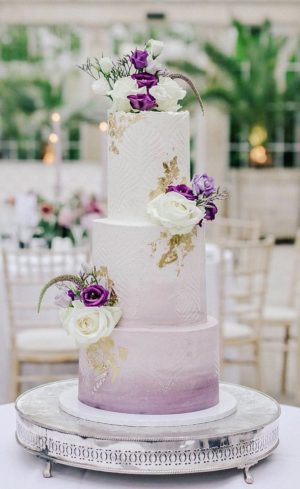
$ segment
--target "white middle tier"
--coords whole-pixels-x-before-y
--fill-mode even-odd
[[[161,232],[160,227],[146,223],[126,223],[108,219],[94,220],[93,239],[93,262],[96,267],[106,266],[110,277],[113,279],[122,311],[122,319],[128,327],[140,324],[147,325],[155,324],[168,325],[192,325],[206,322],[205,263],[204,232],[200,227],[193,241],[194,247],[184,259],[184,264],[178,277],[178,263],[171,263],[162,268],[158,266],[160,250],[166,251],[166,242],[162,243],[157,255],[152,256],[150,243],[158,239]]]

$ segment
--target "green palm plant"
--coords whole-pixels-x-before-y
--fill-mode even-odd
[[[200,92],[204,100],[220,104],[226,109],[230,116],[231,130],[231,143],[250,142],[250,146],[264,145],[266,149],[270,143],[278,140],[280,129],[284,134],[284,141],[293,142],[295,138],[295,124],[293,111],[287,111],[287,104],[292,104],[295,110],[295,103],[300,102],[300,73],[282,73],[282,80],[278,81],[278,65],[279,57],[286,41],[285,36],[277,36],[272,33],[270,22],[266,21],[260,26],[256,28],[244,25],[238,21],[234,21],[233,26],[236,33],[236,41],[233,53],[228,54],[211,43],[205,43],[203,47],[209,61],[209,69],[204,72],[191,62],[185,63],[185,67],[181,62],[173,63],[173,67],[183,69],[200,86],[205,81],[205,86]],[[232,153],[231,160],[231,166],[240,166],[242,158],[248,164],[248,151],[244,154]],[[294,155],[284,153],[284,164],[293,164]],[[291,57],[290,62],[298,61],[297,49]]]
[[[261,142],[266,143],[275,139],[278,125],[283,122],[284,97],[284,90],[280,89],[276,76],[279,55],[286,41],[286,37],[274,35],[271,30],[271,24],[266,20],[259,29],[254,30],[235,20],[233,24],[237,35],[235,51],[232,55],[228,55],[210,43],[205,44],[204,49],[209,59],[217,69],[213,75],[208,75],[208,87],[203,95],[206,100],[217,101],[225,105],[230,115],[233,128],[238,140],[246,135],[251,139],[251,133],[258,127],[262,128],[261,134],[266,136]]]

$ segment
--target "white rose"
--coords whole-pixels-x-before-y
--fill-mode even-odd
[[[92,83],[92,89],[94,92],[95,93],[103,96],[108,94],[108,92],[110,89],[108,82],[103,78],[96,80]]]
[[[158,61],[154,59],[150,56],[149,55],[147,59],[148,63],[147,68],[147,72],[151,74],[155,74],[160,71],[163,71],[163,67],[162,66]]]
[[[161,194],[148,203],[147,208],[147,212],[153,221],[155,223],[167,228],[172,235],[180,234],[187,234],[191,232],[195,225],[197,225],[204,216],[204,211],[197,207],[196,202],[187,199],[177,192],[169,192],[165,194]]]
[[[128,95],[133,95],[139,93],[140,90],[138,89],[136,81],[130,77],[121,78],[117,80],[112,90],[107,93],[112,97],[113,101],[112,110],[115,111],[122,111],[127,112],[131,110],[131,106],[128,99]]]
[[[160,41],[152,39],[151,39],[147,42],[146,47],[146,48],[150,53],[154,59],[161,54],[162,51],[164,46],[164,43]]]
[[[80,301],[73,301],[73,307],[61,309],[59,313],[63,326],[71,336],[73,336],[77,343],[83,346],[95,343],[102,337],[109,336],[121,318],[121,309],[117,306],[87,307],[83,305]]]
[[[150,88],[150,94],[155,98],[158,105],[158,110],[163,111],[168,111],[173,112],[177,111],[180,106],[178,105],[178,101],[184,98],[186,94],[186,90],[182,89],[177,82],[168,77],[159,77],[159,83],[155,86]]]
[[[107,57],[103,57],[99,60],[99,64],[102,71],[106,75],[110,73],[113,67],[113,63],[111,59],[112,58]]]

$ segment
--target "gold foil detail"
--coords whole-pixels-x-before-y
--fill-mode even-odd
[[[119,154],[119,149],[117,144],[121,142],[126,131],[131,125],[139,121],[143,118],[143,115],[138,113],[127,113],[116,115],[116,113],[110,113],[108,117],[108,124],[109,146],[109,151],[117,155]]]
[[[106,288],[110,290],[110,298],[109,305],[114,305],[118,303],[118,300],[117,295],[114,289],[114,284],[113,280],[109,277],[108,271],[108,267],[102,266],[96,272],[97,279],[98,278],[103,279],[105,283]]]
[[[158,267],[163,269],[166,265],[177,262],[177,274],[178,276],[182,267],[184,259],[189,252],[194,248],[193,239],[197,234],[197,229],[196,225],[190,233],[181,235],[172,235],[167,231],[162,231],[159,238],[151,243],[150,244],[152,257],[156,254],[159,245],[166,242],[166,251],[163,253],[158,262]],[[187,180],[186,177],[180,178],[180,170],[179,170],[177,157],[176,155],[169,161],[162,162],[164,176],[158,178],[158,185],[156,189],[150,192],[149,196],[151,201],[160,194],[165,194],[168,186],[176,184],[186,184]]]
[[[126,360],[128,355],[128,349],[124,347],[115,347],[115,341],[110,337],[103,337],[95,343],[87,347],[86,353],[88,361],[91,367],[96,373],[101,375],[111,373],[111,383],[115,382],[119,375],[121,370],[118,364],[118,360]]]
[[[103,266],[96,270],[97,279],[98,278],[103,278],[105,281],[108,289],[112,288],[114,286],[114,282],[112,280],[109,276],[108,272],[108,268],[104,266]]]
[[[172,235],[165,231],[161,232],[159,239],[151,243],[150,242],[151,252],[152,256],[154,256],[158,250],[158,246],[166,241],[166,245],[167,249],[161,256],[157,264],[159,268],[163,268],[169,264],[177,262],[177,276],[179,275],[182,267],[184,259],[187,255],[194,247],[193,239],[197,236],[197,227],[195,226],[191,232],[187,234],[177,235]]]
[[[177,156],[174,156],[170,161],[166,161],[162,163],[164,171],[164,176],[158,178],[158,185],[156,189],[150,192],[149,196],[151,200],[161,194],[165,193],[168,186],[172,184],[179,178],[180,172],[178,166]],[[180,182],[184,184],[184,181]]]

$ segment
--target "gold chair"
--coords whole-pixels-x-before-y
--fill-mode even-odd
[[[221,372],[226,364],[253,365],[256,370],[256,387],[259,388],[261,384],[261,330],[262,312],[265,305],[266,292],[271,252],[274,242],[274,238],[270,237],[263,240],[247,241],[226,240],[221,243],[221,260],[219,284],[219,313],[221,356]],[[226,351],[230,346],[240,350],[250,346],[252,350],[250,357],[228,358]]]
[[[13,401],[20,391],[23,383],[27,382],[39,383],[68,377],[66,375],[51,373],[43,373],[41,365],[53,364],[75,363],[78,358],[78,352],[74,341],[59,324],[57,311],[54,302],[54,297],[57,293],[54,288],[47,293],[41,313],[37,314],[37,302],[41,288],[50,278],[63,273],[77,273],[80,269],[82,263],[86,263],[88,259],[88,252],[84,249],[76,249],[62,252],[48,250],[3,250],[4,275],[8,306],[8,313],[10,328],[11,379],[10,388],[10,397]],[[33,374],[26,373],[27,364],[35,364],[36,370]]]
[[[294,247],[294,258],[292,279],[291,284],[291,288],[288,295],[290,299],[286,305],[266,306],[263,311],[263,325],[265,328],[264,342],[268,343],[277,343],[283,355],[281,381],[281,389],[282,393],[286,393],[286,388],[288,364],[290,352],[294,345],[297,352],[297,356],[299,360],[300,354],[300,230],[298,230],[296,236]],[[283,333],[280,337],[269,336],[270,327],[278,329],[280,328]],[[300,364],[298,370],[298,383],[300,384]]]
[[[214,242],[221,242],[226,239],[235,240],[257,240],[260,238],[261,228],[259,221],[255,220],[249,220],[230,218],[218,217],[218,219],[214,222],[213,226],[206,226],[208,236],[208,240]]]

